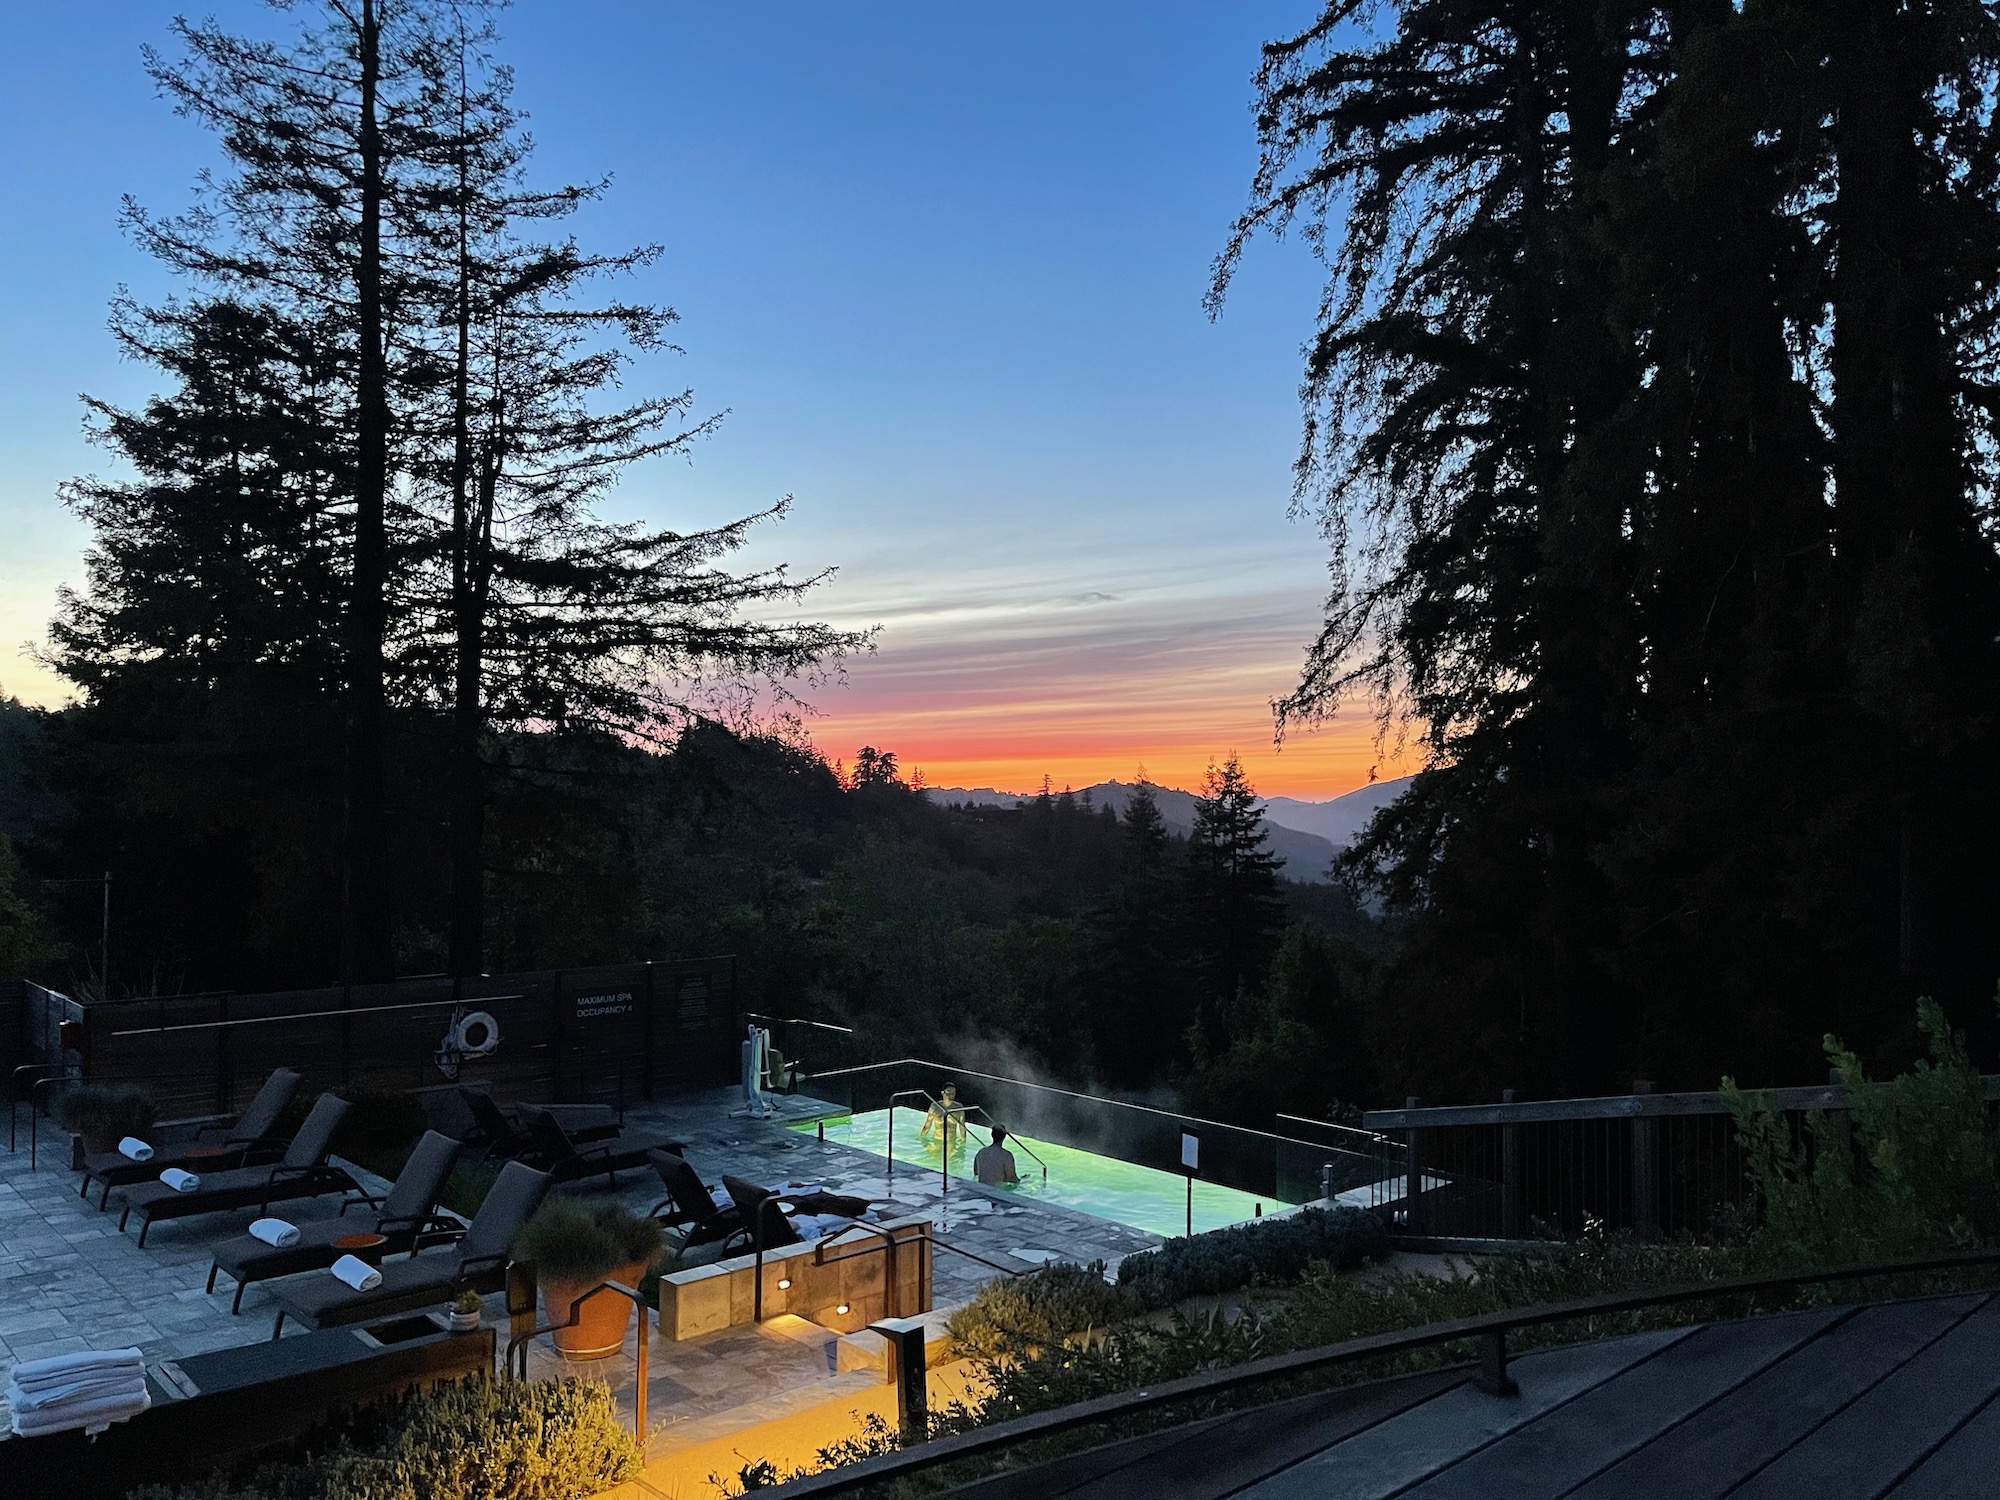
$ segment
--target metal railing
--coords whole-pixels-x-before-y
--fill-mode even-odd
[[[889,1097],[885,1178],[893,1182],[896,1101],[901,1098],[920,1097],[927,1101],[926,1122],[934,1110],[942,1117],[944,1138],[941,1143],[942,1196],[948,1197],[950,1177],[950,1138],[954,1116],[962,1117],[975,1112],[984,1116],[990,1124],[999,1124],[982,1105],[952,1103],[949,1107],[923,1089],[911,1089],[892,1093]],[[1016,1136],[1010,1136],[1041,1168],[1043,1182],[1047,1182],[1048,1170],[1046,1162]],[[964,1129],[962,1119],[958,1127]]]
[[[1507,1337],[1513,1331],[1542,1325],[1606,1317],[1653,1307],[1738,1298],[1820,1284],[1895,1277],[2000,1265],[2000,1251],[1989,1250],[1781,1275],[1749,1276],[1647,1291],[1615,1294],[1462,1318],[1259,1359],[1103,1397],[942,1438],[782,1485],[772,1493],[790,1498],[844,1494],[958,1461],[995,1454],[1025,1443],[1197,1401],[1233,1396],[1259,1384],[1320,1372],[1344,1365],[1464,1342],[1477,1342],[1478,1362],[1473,1380],[1483,1391],[1510,1395]]]
[[[565,1323],[538,1325],[514,1335],[507,1344],[503,1367],[510,1376],[523,1380],[527,1378],[527,1348],[536,1337],[580,1325],[584,1303],[601,1294],[608,1293],[624,1296],[636,1304],[638,1329],[635,1358],[634,1435],[642,1450],[646,1441],[649,1368],[649,1309],[640,1291],[621,1282],[606,1279],[572,1301],[569,1319]]]
[[[1381,1140],[1382,1170],[1367,1199],[1407,1237],[1446,1241],[1506,1241],[1574,1237],[1595,1226],[1650,1239],[1711,1232],[1725,1216],[1751,1207],[1746,1157],[1727,1098],[1718,1091],[1659,1093],[1641,1079],[1629,1095],[1517,1102],[1507,1090],[1499,1103],[1428,1107],[1411,1098],[1403,1108],[1369,1112],[1363,1124]],[[1744,1091],[1744,1096],[1784,1116],[1796,1139],[1809,1139],[1808,1117],[1847,1110],[1846,1090],[1837,1080],[1823,1085]],[[1985,1078],[1985,1099],[2000,1102],[2000,1074]]]
[[[800,1091],[854,1115],[878,1112],[899,1097],[932,1097],[941,1081],[953,1078],[982,1095],[981,1111],[1037,1139],[1181,1176],[1182,1133],[1192,1130],[1201,1136],[1201,1178],[1263,1200],[1296,1205],[1322,1196],[1322,1185],[1330,1176],[1338,1190],[1371,1186],[1386,1168],[1373,1134],[1349,1135],[1346,1127],[1335,1127],[1333,1140],[1315,1140],[1250,1128],[922,1058],[906,1058],[810,1073],[800,1079]],[[1314,1121],[1313,1135],[1330,1127]]]

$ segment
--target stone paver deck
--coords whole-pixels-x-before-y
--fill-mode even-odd
[[[213,1244],[242,1230],[254,1213],[242,1211],[157,1223],[144,1250],[117,1228],[117,1201],[107,1213],[80,1197],[63,1145],[44,1139],[38,1169],[31,1172],[25,1138],[18,1152],[0,1151],[0,1379],[16,1361],[83,1350],[137,1346],[152,1363],[255,1342],[269,1336],[271,1301],[259,1285],[247,1289],[240,1317],[229,1314],[233,1286],[224,1277],[213,1294],[203,1292]],[[891,1182],[879,1157],[787,1127],[828,1109],[816,1100],[777,1099],[778,1118],[764,1122],[731,1117],[735,1091],[720,1090],[629,1109],[627,1129],[649,1129],[686,1142],[686,1155],[708,1182],[726,1173],[767,1184],[813,1182],[933,1219],[938,1240],[1017,1271],[1054,1257],[1110,1263],[1159,1242],[1154,1235],[954,1178],[946,1194],[936,1173],[900,1163]],[[758,1328],[734,1328],[681,1344],[652,1338],[649,1405],[654,1453],[711,1440],[748,1426],[864,1392],[882,1381],[880,1374],[836,1370],[833,1333],[789,1317]],[[960,1304],[997,1272],[985,1263],[941,1250],[933,1268],[936,1305]],[[630,1412],[631,1354],[581,1366],[564,1365],[541,1340],[530,1363],[535,1374],[573,1373],[608,1380]],[[642,1214],[664,1195],[651,1171],[620,1176],[620,1198]],[[338,1205],[330,1199],[286,1205],[284,1216],[297,1222],[332,1215]],[[501,1298],[488,1298],[488,1319],[507,1337]],[[353,1168],[375,1193],[388,1186]]]

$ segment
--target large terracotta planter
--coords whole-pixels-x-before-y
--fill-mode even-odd
[[[583,1305],[579,1322],[573,1327],[557,1327],[552,1335],[559,1355],[570,1360],[602,1359],[617,1353],[621,1348],[635,1307],[631,1300],[616,1292],[603,1292]],[[540,1288],[545,1320],[556,1325],[567,1321],[573,1301],[603,1281],[617,1281],[636,1288],[647,1266],[640,1262],[612,1269],[600,1277],[575,1283],[545,1282]]]

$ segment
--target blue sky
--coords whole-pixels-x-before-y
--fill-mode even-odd
[[[1249,86],[1260,42],[1310,21],[1311,3],[1179,3],[740,5],[524,0],[501,19],[545,179],[613,174],[614,190],[578,226],[590,243],[660,242],[666,252],[642,289],[681,310],[684,358],[639,373],[648,382],[694,385],[702,408],[732,413],[689,464],[666,460],[631,475],[614,508],[664,524],[700,525],[794,494],[794,518],[759,541],[755,559],[840,568],[816,612],[883,628],[880,651],[819,697],[815,738],[834,756],[869,740],[896,748],[936,784],[1091,781],[1147,767],[1160,781],[1188,782],[1208,756],[1240,749],[1263,790],[1325,796],[1366,779],[1372,731],[1364,716],[1273,755],[1266,700],[1288,688],[1316,620],[1326,572],[1314,529],[1287,519],[1299,352],[1318,296],[1318,270],[1297,244],[1254,251],[1219,324],[1204,318],[1200,296],[1256,159]],[[110,463],[81,439],[77,393],[139,399],[151,372],[119,364],[103,328],[106,302],[122,282],[149,296],[170,286],[116,231],[120,194],[172,209],[213,154],[208,136],[154,99],[137,53],[164,40],[171,7],[125,0],[16,8],[0,70],[7,222],[0,224],[0,385],[0,688],[52,702],[61,688],[12,650],[46,622],[58,583],[79,580],[84,533],[54,500],[63,477]],[[234,0],[212,13],[248,30],[282,31],[283,18]]]

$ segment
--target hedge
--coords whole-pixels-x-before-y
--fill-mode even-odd
[[[1343,1207],[1329,1211],[1315,1208],[1169,1241],[1159,1249],[1130,1255],[1120,1264],[1118,1284],[1148,1309],[1164,1308],[1189,1297],[1230,1292],[1254,1283],[1295,1283],[1315,1261],[1346,1269],[1386,1257],[1389,1251],[1387,1228],[1377,1216],[1366,1210]]]
[[[266,1464],[244,1479],[215,1478],[202,1485],[173,1489],[149,1487],[136,1492],[132,1500],[481,1500],[585,1500],[638,1475],[644,1465],[637,1443],[617,1422],[609,1389],[598,1383],[572,1379],[533,1382],[476,1378],[433,1392],[409,1397],[387,1413],[355,1412],[350,1435],[292,1464]]]
[[[969,1303],[952,1314],[946,1327],[956,1354],[968,1357],[990,1357],[1017,1347],[1058,1345],[1085,1331],[1107,1327],[1141,1310],[1132,1292],[1107,1282],[1103,1260],[1088,1266],[1060,1261],[1018,1276],[1001,1278],[984,1283]]]

